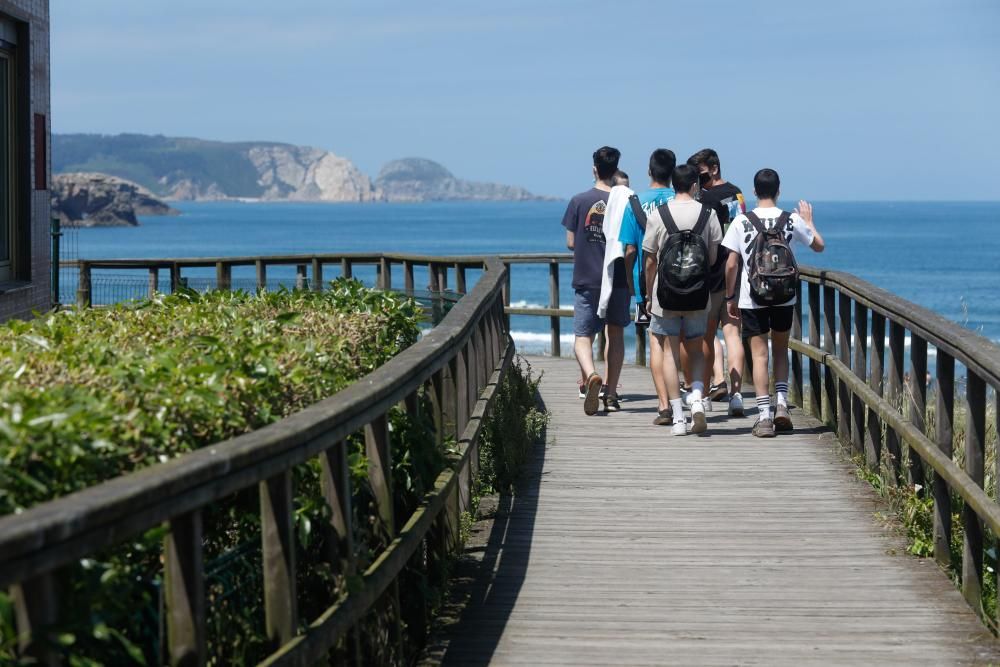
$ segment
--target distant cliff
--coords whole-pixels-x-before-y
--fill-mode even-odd
[[[375,187],[381,198],[391,202],[408,202],[456,200],[532,200],[543,199],[520,187],[491,183],[472,182],[456,178],[453,174],[440,164],[423,158],[406,158],[389,162],[382,169],[375,182]]]
[[[100,172],[135,182],[162,198],[179,200],[243,199],[346,202],[452,200],[521,200],[538,198],[521,188],[489,183],[475,183],[458,179],[442,166],[432,161],[416,158],[393,161],[384,167],[375,183],[347,159],[321,149],[273,142],[225,142],[133,134],[109,135],[85,134],[53,134],[52,139],[53,172]]]
[[[158,199],[150,192],[133,182],[99,173],[70,173],[55,175],[52,180],[52,191],[53,215],[59,218],[62,225],[66,227],[129,226],[138,225],[137,216],[175,215],[180,213]]]

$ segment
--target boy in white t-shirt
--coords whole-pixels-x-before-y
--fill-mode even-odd
[[[787,407],[788,377],[788,342],[793,319],[795,299],[779,306],[763,306],[754,302],[749,288],[748,269],[758,233],[746,214],[740,214],[733,222],[723,240],[722,245],[733,252],[729,255],[726,266],[726,297],[728,313],[732,318],[740,320],[743,340],[749,340],[753,362],[753,379],[759,416],[752,432],[756,437],[773,437],[776,431],[792,431],[792,424]],[[776,205],[780,187],[779,175],[772,169],[762,169],[754,176],[754,189],[759,205],[751,212],[758,218],[764,229],[773,229],[784,212]],[[813,224],[811,204],[800,200],[798,209],[785,218],[785,240],[790,246],[794,240],[818,252],[823,252],[825,243]],[[777,399],[775,414],[771,415],[769,389],[769,365],[768,336],[769,332],[774,356],[774,370]],[[740,276],[739,303],[736,302],[736,279]]]

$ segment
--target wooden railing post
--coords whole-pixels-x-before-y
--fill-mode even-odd
[[[791,351],[790,370],[789,398],[792,404],[803,408],[804,393],[803,388],[804,384],[802,362],[802,355],[797,352]],[[793,307],[793,319],[791,333],[792,339],[802,341],[802,283],[799,279],[796,289],[796,301]]]
[[[950,459],[953,453],[954,367],[954,358],[938,348],[936,364],[937,387],[936,396],[935,422],[936,440],[939,449]],[[934,551],[937,562],[945,568],[951,565],[951,553],[950,549],[952,528],[951,495],[947,482],[935,471],[933,475],[934,521]]]
[[[825,353],[833,356],[836,352],[836,292],[834,287],[823,285],[823,314],[824,318],[823,349]],[[823,409],[824,421],[833,428],[837,422],[837,388],[836,381],[833,371],[828,365],[824,365],[824,404]]]
[[[353,277],[352,268],[352,261],[347,258],[341,258],[341,274],[343,278],[348,278],[348,279]]]
[[[970,370],[967,374],[967,402],[965,456],[965,470],[973,482],[982,488],[984,484],[986,440],[986,389],[985,382]],[[975,512],[967,503],[963,503],[962,516],[962,524],[964,533],[962,567],[962,592],[967,601],[977,612],[982,608],[984,532],[981,521]]]
[[[403,261],[404,281],[404,287],[406,295],[412,295],[414,292],[414,270],[413,263],[409,261]]]
[[[293,511],[292,472],[287,470],[259,483],[263,564],[264,570],[264,593],[266,634],[274,649],[290,641],[297,633],[298,619],[296,588],[295,538]]]
[[[438,276],[437,283],[439,291],[443,292],[448,290],[448,266],[445,264],[436,264]]]
[[[54,573],[46,573],[21,582],[11,587],[10,592],[13,603],[18,636],[18,653],[32,659],[32,664],[53,665],[61,664],[58,657],[52,649],[55,638],[51,633],[58,620],[58,598]]]
[[[821,363],[811,358],[808,360],[809,368],[809,405],[811,413],[816,419],[822,419]],[[818,284],[809,283],[808,289],[809,301],[809,344],[816,348],[820,348],[820,289]]]
[[[203,528],[201,510],[194,511],[172,518],[164,545],[164,592],[167,617],[167,653],[171,665],[184,667],[206,664],[207,657],[206,640],[206,599],[203,556]]]
[[[312,289],[318,292],[322,292],[324,287],[323,282],[323,266],[321,260],[318,258],[313,258],[311,263],[312,265]]]
[[[89,308],[92,303],[92,272],[90,263],[84,261],[79,263],[78,268],[78,283],[76,304],[78,308]]]
[[[159,269],[154,267],[148,269],[148,296],[151,300],[159,290]]]
[[[854,343],[852,365],[855,376],[863,382],[867,382],[867,347],[868,325],[868,309],[862,304],[855,301],[854,306],[853,333]],[[874,458],[874,453],[869,454],[865,449],[865,406],[859,395],[851,391],[851,416],[850,433],[851,441],[856,451],[865,453],[867,464],[877,470],[877,462]]]
[[[904,380],[905,356],[904,352],[905,344],[905,330],[903,326],[894,322],[889,321],[889,345],[890,345],[887,399],[896,409],[902,412],[904,403]],[[893,486],[903,481],[903,456],[901,443],[898,433],[889,426],[886,431],[886,453],[891,473],[889,477]]]
[[[910,383],[908,388],[910,419],[911,423],[922,434],[926,433],[926,411],[927,341],[911,332],[911,347],[910,352],[911,366]],[[922,496],[926,493],[923,487],[926,483],[923,461],[915,451],[911,448],[908,453],[909,457],[909,480],[910,484],[922,486],[918,494]]]
[[[885,317],[873,311],[871,318],[871,341],[869,371],[869,385],[879,396],[883,396],[883,383],[885,348]],[[870,409],[867,416],[867,433],[865,441],[866,459],[875,471],[881,472],[883,468],[882,461],[882,429],[881,420],[876,410]]]
[[[557,310],[560,306],[559,281],[559,265],[556,261],[549,262],[549,308]],[[560,317],[555,315],[550,317],[551,353],[553,357],[561,357]]]
[[[847,293],[839,292],[839,322],[837,348],[839,360],[850,369],[852,363],[851,352],[851,298]],[[850,442],[851,390],[846,382],[838,382],[837,429],[837,434],[841,442]],[[860,443],[851,442],[852,451],[856,454],[860,454]]]
[[[307,274],[307,266],[304,264],[296,264],[296,273],[295,290],[302,290],[306,289],[308,283]]]
[[[379,260],[379,282],[378,287],[383,290],[391,290],[392,286],[391,264],[391,260],[383,256]]]
[[[226,262],[216,262],[216,289],[222,291],[231,290],[231,265]]]
[[[455,263],[454,268],[456,279],[456,291],[460,294],[466,294],[466,269],[464,265],[459,263]]]
[[[255,262],[256,280],[257,290],[260,291],[266,290],[267,286],[267,265],[265,261],[257,259]]]
[[[503,286],[503,304],[505,308],[509,308],[511,303],[511,285],[512,281],[511,274],[511,264],[506,262],[504,264],[506,274]],[[505,331],[510,332],[510,316],[505,313],[504,320]]]

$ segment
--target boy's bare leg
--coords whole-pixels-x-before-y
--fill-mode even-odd
[[[678,337],[672,336],[658,336],[663,342],[662,366],[663,378],[668,397],[672,401],[681,399],[678,373],[679,351],[681,348]],[[675,409],[675,419],[683,415],[678,415]]]
[[[774,372],[775,382],[782,382],[787,383],[789,370],[788,348],[790,332],[785,332],[771,331],[771,344],[774,361]]]
[[[658,401],[658,411],[666,410],[669,406],[669,396],[666,383],[664,377],[664,358],[665,354],[670,354],[666,336],[655,334],[651,334],[650,339],[650,369]]]
[[[750,337],[750,345],[753,362],[753,381],[757,399],[765,397],[769,399],[768,344],[768,336],[766,334]]]
[[[584,383],[595,370],[593,359],[593,336],[576,336],[574,344],[574,352],[580,368]]]
[[[729,389],[730,395],[742,392],[742,375],[745,362],[743,344],[738,323],[729,319],[727,315],[723,325],[723,333],[726,343],[727,364],[729,369]]]

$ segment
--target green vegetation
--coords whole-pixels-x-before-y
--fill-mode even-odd
[[[420,308],[410,300],[364,288],[358,281],[338,280],[325,292],[179,294],[115,308],[60,312],[29,322],[10,322],[0,330],[0,514],[11,513],[273,422],[335,392],[386,361],[417,339]],[[165,528],[157,528],[60,571],[58,583],[63,612],[55,637],[65,661],[74,665],[155,663],[161,661],[161,549]],[[204,509],[210,618],[210,651],[216,664],[242,664],[264,656],[258,500],[256,486]],[[303,621],[316,617],[349,582],[335,579],[325,556],[327,536],[322,528],[327,510],[321,500],[318,465],[311,463],[295,469],[300,598]],[[410,512],[433,483],[446,458],[421,420],[394,409],[389,415],[394,437],[394,478],[399,512]],[[368,521],[372,511],[363,441],[354,437],[349,443],[356,518],[357,561],[364,568],[387,541]],[[0,663],[16,661],[12,604],[6,595],[0,595]]]

